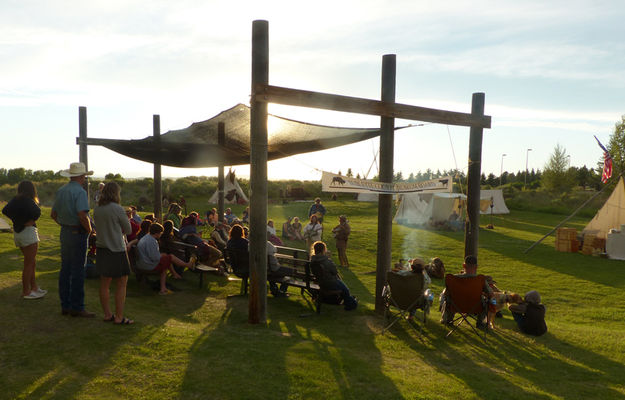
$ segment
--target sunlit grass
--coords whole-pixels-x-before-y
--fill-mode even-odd
[[[507,310],[485,345],[466,328],[445,340],[446,329],[438,323],[437,300],[420,337],[403,321],[382,336],[383,319],[374,313],[377,212],[376,204],[340,201],[327,202],[326,239],[340,214],[347,214],[353,229],[347,253],[353,268],[342,271],[345,280],[360,300],[358,311],[347,313],[341,307],[325,306],[318,317],[294,289],[289,299],[268,298],[268,325],[256,326],[247,324],[247,297],[227,297],[239,292],[239,283],[211,276],[205,288],[198,289],[198,277],[187,272],[183,281],[173,283],[181,290],[166,298],[130,279],[126,314],[138,322],[132,326],[115,326],[97,319],[89,320],[61,317],[57,288],[59,262],[58,228],[48,217],[48,208],[38,226],[43,239],[38,260],[38,282],[51,292],[41,301],[28,302],[19,298],[22,259],[9,234],[0,234],[0,398],[170,399],[315,398],[393,399],[502,398],[519,399],[618,398],[624,396],[625,306],[621,299],[625,281],[625,262],[554,251],[552,236],[526,254],[522,252],[564,217],[526,211],[493,217],[494,230],[480,230],[479,271],[493,276],[501,288],[521,293],[533,289],[540,291],[547,308],[548,333],[539,339],[520,334]],[[393,258],[441,256],[449,272],[459,271],[463,253],[463,232],[438,232],[393,226]],[[278,231],[287,216],[306,217],[309,202],[269,206],[269,217],[275,220]],[[98,281],[86,282],[86,307],[101,314],[97,295]],[[209,207],[198,199],[189,198],[189,208],[201,210]],[[576,218],[566,226],[582,228],[587,220]],[[438,294],[444,286],[435,278],[431,288]],[[235,213],[240,214],[243,208],[235,205]],[[491,222],[486,215],[481,222]]]

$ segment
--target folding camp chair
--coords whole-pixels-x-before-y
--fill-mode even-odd
[[[423,311],[423,324],[425,324],[430,310],[430,304],[424,294],[425,291],[423,274],[413,273],[404,275],[389,271],[387,274],[387,284],[383,289],[382,294],[385,306],[385,315],[386,321],[390,323],[382,330],[382,334],[398,321],[401,318],[406,318],[410,313],[420,309]],[[394,313],[391,307],[395,308],[398,311]],[[416,326],[411,325],[416,331]]]
[[[444,315],[451,315],[458,314],[459,316],[450,321],[451,330],[447,333],[446,337],[452,334],[463,322],[467,322],[474,332],[485,341],[489,323],[488,319],[485,324],[482,319],[485,315],[488,318],[488,307],[483,291],[486,281],[484,275],[464,277],[447,274],[445,277],[445,304]],[[475,320],[477,325],[483,324],[484,333],[483,337],[477,329],[471,323],[469,319]]]

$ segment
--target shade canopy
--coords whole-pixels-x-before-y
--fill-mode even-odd
[[[137,140],[95,139],[90,138],[85,141],[91,145],[101,145],[111,150],[129,157],[147,162],[176,167],[197,168],[216,167],[222,165],[244,165],[250,163],[250,107],[243,104],[239,104],[207,120],[195,123],[184,129],[168,131],[157,140],[152,136]],[[298,154],[322,150],[358,142],[379,136],[380,128],[352,128],[336,127],[312,124],[269,115],[268,120],[268,159],[273,160]],[[225,146],[218,145],[218,125],[222,121],[225,125]]]

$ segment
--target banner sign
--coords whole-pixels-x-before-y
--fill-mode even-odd
[[[420,182],[409,182],[387,183],[373,181],[348,177],[323,171],[322,174],[322,191],[327,192],[366,193],[374,193],[391,194],[404,193],[427,192],[452,192],[452,177],[448,176]]]

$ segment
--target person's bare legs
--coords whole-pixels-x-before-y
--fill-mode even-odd
[[[38,248],[38,243],[32,243],[34,244],[19,248],[23,254],[24,258],[24,264],[22,276],[22,284],[23,286],[22,295],[25,296],[29,295],[32,291],[37,291],[38,287],[35,282],[35,278],[36,256]]]
[[[164,270],[160,272],[160,292],[162,293],[166,293],[167,291],[166,283],[167,273],[167,269]]]
[[[115,322],[119,323],[123,321],[124,315],[124,310],[127,284],[128,276],[126,275],[116,279],[115,304]]]
[[[100,301],[104,314],[104,319],[106,320],[110,319],[113,315],[110,309],[109,300],[109,290],[112,279],[113,278],[101,276],[100,281],[100,286],[99,293]]]
[[[191,268],[193,264],[192,263],[191,261],[187,262],[184,261],[173,255],[171,256],[172,264],[173,264],[177,266],[183,266],[181,267]]]

